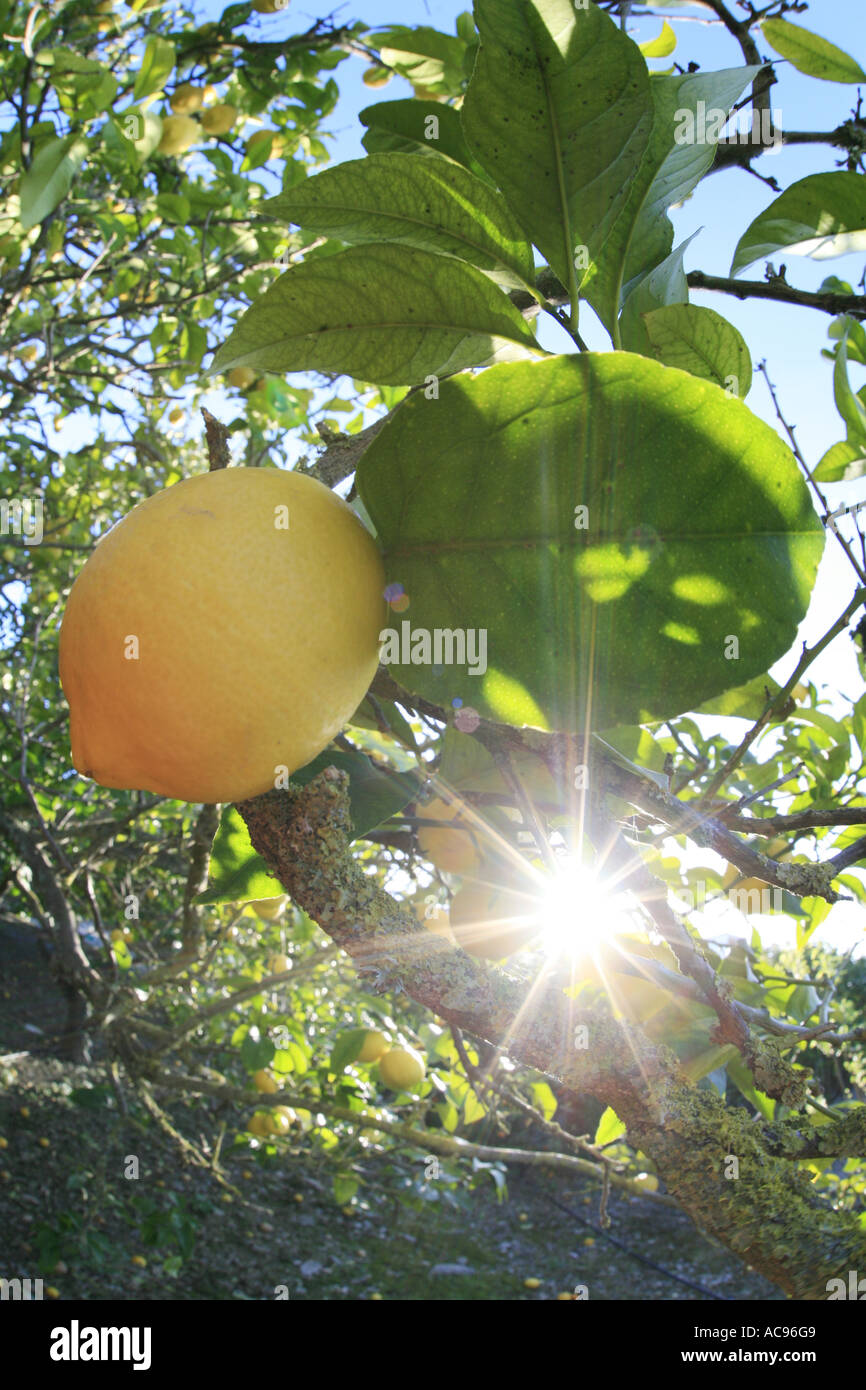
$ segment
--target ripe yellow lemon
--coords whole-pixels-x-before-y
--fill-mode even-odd
[[[256,1090],[264,1094],[275,1094],[280,1088],[276,1080],[265,1070],[262,1069],[257,1071],[253,1075],[253,1080]]]
[[[173,115],[166,117],[163,121],[160,141],[157,147],[159,153],[174,155],[183,153],[191,147],[199,137],[201,129],[198,122],[188,115]]]
[[[255,1112],[247,1124],[247,1132],[252,1134],[257,1137],[261,1138],[265,1137],[272,1132],[270,1125],[270,1117],[263,1112]]]
[[[379,1060],[388,1050],[390,1045],[387,1037],[382,1033],[376,1030],[369,1030],[366,1034],[360,1051],[356,1059],[360,1063],[373,1063]]]
[[[170,106],[173,113],[179,115],[190,114],[197,111],[201,108],[203,100],[203,90],[190,83],[185,83],[176,87],[170,98]]]
[[[286,470],[229,468],[186,479],[142,502],[99,542],[70,591],[60,635],[60,678],[70,706],[72,761],[81,773],[111,788],[144,790],[190,802],[233,802],[256,796],[318,755],[357,709],[378,667],[379,632],[385,617],[383,566],[372,538],[347,504],[315,479]]]
[[[459,802],[447,803],[443,799],[435,798],[417,807],[417,815],[427,820],[444,822],[442,828],[431,825],[419,826],[417,833],[418,846],[423,856],[443,871],[459,874],[471,874],[481,866],[481,855],[477,842],[477,832],[463,813]]]
[[[228,133],[234,125],[237,119],[237,108],[233,105],[226,103],[220,103],[204,111],[201,118],[201,124],[207,134],[218,136]]]
[[[451,930],[459,946],[469,954],[492,960],[499,960],[527,947],[539,933],[540,923],[533,910],[534,905],[531,897],[509,888],[498,888],[482,883],[471,883],[459,891],[452,900],[450,911]]]
[[[421,1055],[413,1049],[403,1048],[393,1048],[383,1054],[379,1061],[380,1076],[384,1084],[395,1091],[410,1090],[424,1078],[426,1071],[426,1064]]]
[[[292,961],[286,954],[278,953],[271,956],[268,961],[268,971],[273,974],[286,972],[292,968]]]

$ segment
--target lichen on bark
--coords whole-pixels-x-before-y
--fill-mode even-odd
[[[453,948],[431,932],[366,874],[351,853],[352,831],[346,773],[329,766],[303,788],[292,785],[237,805],[255,846],[296,903],[351,955],[359,970],[374,977],[372,987],[389,994],[401,990],[459,1028],[505,1049],[511,1056],[556,1078],[572,1091],[593,1095],[614,1109],[626,1125],[629,1142],[651,1157],[668,1188],[701,1229],[719,1240],[797,1299],[825,1299],[828,1279],[866,1264],[866,1235],[853,1212],[835,1210],[813,1190],[807,1176],[779,1151],[788,1147],[743,1109],[728,1107],[714,1090],[697,1088],[686,1079],[673,1052],[602,1008],[578,1008],[560,988],[524,983]],[[790,1066],[770,1043],[756,1041],[763,1069],[789,1077]],[[863,1136],[858,1126],[849,1126],[852,1140]]]

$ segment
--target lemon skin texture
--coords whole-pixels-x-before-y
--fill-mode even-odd
[[[230,468],[188,478],[140,503],[100,541],[71,588],[60,634],[60,679],[69,704],[72,759],[79,772],[110,788],[144,790],[190,802],[234,802],[271,790],[281,769],[296,770],[319,754],[355,711],[378,668],[379,632],[385,622],[384,573],[376,544],[348,506],[317,480],[285,470]],[[138,659],[127,659],[130,639],[138,641]],[[287,530],[275,524],[288,515]]]

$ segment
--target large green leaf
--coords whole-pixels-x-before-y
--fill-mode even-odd
[[[732,390],[742,398],[747,394],[751,384],[752,371],[751,354],[740,332],[716,311],[702,306],[680,303],[652,310],[642,315],[652,357],[666,365],[674,366]]]
[[[541,353],[526,323],[507,298],[482,272],[453,259],[402,245],[366,245],[305,262],[285,272],[243,316],[214,358],[213,370],[222,371],[241,364],[277,372],[316,370],[349,375],[374,384],[411,385],[467,367]]]
[[[361,143],[369,153],[391,151],[418,153],[436,153],[445,156],[478,173],[480,169],[466,144],[459,113],[456,109],[431,100],[404,99],[379,103],[365,108],[359,114],[360,122],[369,128]]]
[[[564,284],[570,284],[576,247],[586,245],[591,262],[597,257],[625,202],[649,136],[652,114],[649,76],[641,52],[604,12],[594,7],[577,11],[569,0],[476,0],[475,15],[482,41],[461,114],[469,146],[500,187],[514,213]]]
[[[388,581],[403,584],[410,606],[393,624],[400,649],[382,647],[400,683],[447,707],[455,698],[502,722],[582,730],[588,717],[598,729],[670,717],[753,677],[789,649],[806,606],[825,538],[790,450],[739,401],[712,384],[633,354],[582,354],[506,366],[444,382],[437,403],[417,394],[403,402],[360,460],[356,484],[383,546]],[[455,662],[460,653],[458,633],[472,648],[477,675]]]
[[[21,224],[25,231],[41,223],[58,205],[69,191],[74,177],[87,153],[87,143],[74,133],[63,137],[50,140],[40,148],[33,161],[20,180]]]
[[[787,189],[751,223],[737,245],[731,269],[732,275],[759,259],[783,250],[790,254],[804,255],[820,260],[866,249],[866,178],[857,173],[833,172],[807,176]]]
[[[308,179],[290,191],[264,201],[263,210],[278,218],[348,243],[397,243],[466,260],[510,287],[523,287],[534,280],[532,252],[500,194],[458,164],[443,158],[421,159],[409,154],[385,153],[339,164]]]
[[[763,21],[761,27],[765,37],[776,51],[789,61],[801,73],[825,80],[842,83],[856,83],[866,81],[866,74],[858,63],[845,52],[825,39],[782,18],[770,18]]]
[[[668,257],[673,243],[673,227],[666,210],[689,195],[710,167],[725,118],[746,85],[760,70],[754,66],[714,72],[655,77],[650,85],[653,108],[652,131],[638,172],[595,266],[585,282],[584,292],[610,331],[625,298],[650,271]]]

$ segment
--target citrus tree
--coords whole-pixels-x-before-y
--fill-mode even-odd
[[[6,90],[19,118],[4,138],[7,398],[20,508],[7,511],[4,707],[4,897],[12,916],[50,932],[70,1004],[70,1046],[102,1033],[113,1065],[163,1124],[165,1096],[207,1097],[236,1107],[238,1142],[276,1146],[300,1132],[331,1164],[337,1201],[354,1197],[363,1146],[406,1142],[443,1160],[418,1193],[434,1200],[461,1163],[533,1162],[533,1152],[476,1141],[471,1125],[528,1114],[555,1139],[559,1166],[685,1209],[701,1227],[797,1298],[824,1298],[863,1258],[864,1110],[849,1086],[830,1095],[815,1057],[841,1057],[866,1036],[861,1022],[834,1014],[832,982],[804,958],[810,939],[839,897],[863,898],[863,696],[824,709],[808,671],[830,641],[859,619],[866,595],[863,543],[824,489],[862,473],[866,417],[850,366],[866,362],[866,297],[838,278],[802,292],[773,268],[763,281],[739,276],[763,257],[861,248],[866,224],[860,108],[834,130],[796,137],[841,150],[841,165],[778,190],[740,237],[729,276],[685,271],[668,210],[729,165],[749,169],[786,138],[771,112],[772,54],[817,80],[854,84],[865,77],[855,59],[789,18],[786,0],[737,16],[719,0],[703,6],[741,46],[743,67],[649,71],[676,43],[669,26],[641,51],[614,5],[552,0],[478,0],[455,31],[315,27],[278,44],[245,37],[250,6],[232,6],[214,26],[169,28],[152,8],[95,21],[73,5],[35,22],[10,11]],[[809,461],[780,413],[778,432],[750,410],[751,350],[722,313],[690,302],[690,286],[796,304],[827,315],[841,442]],[[314,171],[325,150],[315,130],[337,94],[327,70],[352,51],[369,59],[373,86],[397,73],[416,93],[363,110],[365,158]],[[799,955],[780,959],[752,936],[709,940],[697,914],[712,898],[791,915]],[[834,621],[812,647],[794,648],[828,533],[853,572]],[[207,448],[170,428],[210,381],[201,364],[210,347],[246,412],[226,425],[206,412]],[[282,469],[281,431],[311,444],[321,384],[350,419],[316,459]],[[63,457],[44,426],[46,401],[94,420],[89,443]],[[597,1133],[577,1137],[562,1122],[578,1096],[598,1104]],[[61,618],[60,673],[71,714],[73,771],[54,668]],[[609,351],[587,350],[589,310],[609,336]],[[546,350],[542,322],[554,324],[567,351]],[[730,111],[743,107],[749,127],[724,137]],[[246,446],[242,470],[230,458],[234,433]],[[44,502],[44,535],[24,533]],[[727,717],[748,721],[734,744]],[[784,684],[766,673],[786,658]]]

